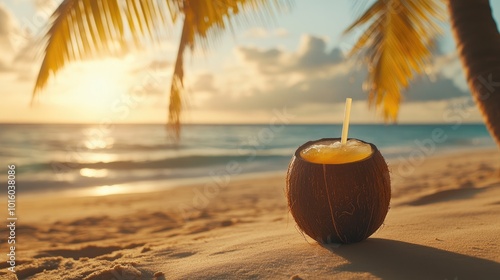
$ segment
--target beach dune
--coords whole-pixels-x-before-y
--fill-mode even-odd
[[[500,153],[495,150],[481,150],[430,157],[409,168],[390,161],[393,196],[389,213],[382,227],[366,241],[348,245],[320,245],[300,232],[288,211],[284,194],[285,174],[247,178],[231,177],[229,184],[208,190],[204,184],[169,189],[158,192],[123,194],[119,195],[75,197],[52,194],[19,196],[15,274],[7,270],[9,264],[1,262],[0,279],[184,279],[451,279],[500,279],[500,192],[499,163]],[[1,244],[6,244],[7,229],[3,228]]]

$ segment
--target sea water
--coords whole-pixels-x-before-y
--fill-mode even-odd
[[[20,192],[75,190],[91,187],[105,186],[116,191],[127,187],[129,191],[143,191],[152,185],[169,187],[184,182],[212,182],[226,184],[238,176],[245,175],[251,177],[270,172],[285,173],[289,162],[296,149],[305,142],[322,138],[340,137],[342,125],[184,125],[180,143],[173,142],[163,124],[153,124],[113,125],[104,129],[98,125],[50,124],[0,124],[0,177],[5,183],[8,164],[15,164]],[[496,146],[483,124],[442,125],[366,125],[350,124],[349,137],[356,138],[376,145],[386,160],[396,163],[407,159],[413,154],[430,156],[448,151]],[[440,134],[439,142],[433,135]]]

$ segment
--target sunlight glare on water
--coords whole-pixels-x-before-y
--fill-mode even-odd
[[[102,178],[107,176],[108,174],[108,170],[106,169],[95,169],[87,168],[83,168],[81,169],[80,170],[80,175],[85,177]]]

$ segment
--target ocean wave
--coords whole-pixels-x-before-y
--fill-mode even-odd
[[[491,137],[480,137],[462,138],[448,137],[444,142],[440,143],[433,142],[434,146],[433,152],[434,151],[438,153],[442,151],[446,151],[452,149],[476,148],[479,147],[494,147],[495,143]],[[405,156],[416,150],[427,149],[428,144],[427,140],[424,144],[424,140],[420,140],[420,143],[416,142],[410,142],[405,145],[396,146],[378,147],[385,158],[395,158],[399,156]]]
[[[26,165],[22,167],[22,171],[39,171],[88,168],[93,169],[124,170],[147,169],[177,169],[203,167],[218,165],[225,165],[231,162],[245,163],[288,159],[292,156],[286,155],[278,155],[267,153],[259,153],[255,154],[249,153],[250,154],[238,155],[200,155],[184,156],[172,158],[165,158],[154,160],[144,160],[140,161],[130,160],[122,160],[107,162],[54,162]]]
[[[97,150],[106,150],[110,149],[117,152],[122,151],[149,151],[162,150],[160,151],[169,150],[176,150],[184,148],[183,146],[170,143],[150,144],[149,145],[145,144],[135,144],[119,143],[115,143],[111,146],[110,147],[98,148],[94,149]]]
[[[448,144],[450,145],[466,147],[475,146],[487,146],[494,145],[494,140],[490,137],[473,137],[471,138],[461,139],[457,138],[453,139],[450,139]]]

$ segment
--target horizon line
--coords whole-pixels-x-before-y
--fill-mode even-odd
[[[372,125],[387,126],[410,125],[486,125],[482,122],[466,122],[459,124],[454,123],[438,122],[413,122],[391,123],[380,123],[358,122],[351,122],[350,125]],[[1,122],[0,120],[0,125],[101,125],[101,123],[87,122],[42,122]],[[260,122],[256,123],[199,123],[192,122],[188,123],[184,123],[180,126],[203,125],[223,125],[228,126],[235,125],[269,125],[269,123]],[[111,123],[108,125],[161,125],[166,126],[169,125],[165,123],[147,122],[132,122],[128,123],[124,122],[118,122],[116,123]],[[281,124],[286,126],[295,125],[341,125],[344,123],[340,122],[331,123],[321,122],[316,123],[310,122],[312,123],[295,123]]]

